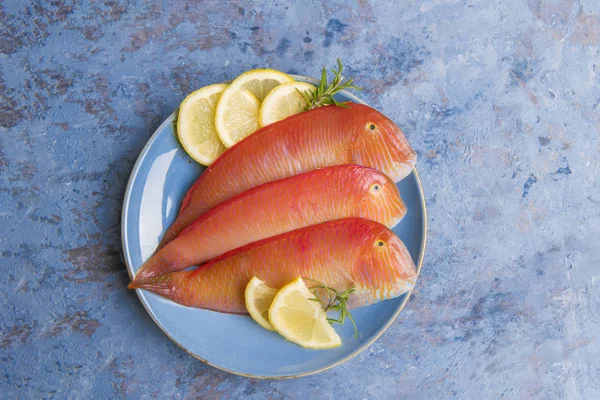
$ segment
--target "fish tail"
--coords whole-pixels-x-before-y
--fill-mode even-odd
[[[181,291],[181,285],[187,276],[194,271],[181,271],[179,272],[141,279],[137,278],[132,281],[128,286],[129,289],[144,289],[171,300],[177,301],[176,297]]]
[[[153,271],[150,270],[153,269],[149,266],[149,262],[150,260],[147,261],[147,262],[143,264],[141,268],[137,271],[135,276],[134,279],[130,285],[134,283],[133,282],[137,281],[141,281],[145,279],[149,278],[153,276]]]
[[[159,255],[155,253],[155,255],[145,262],[142,266],[137,272],[135,276],[134,281],[141,281],[163,274],[173,271],[162,271],[155,259]]]
[[[165,248],[158,251],[149,259],[145,262],[137,272],[134,280],[144,280],[149,278],[174,272],[184,268],[179,268],[180,264],[170,256],[171,252],[169,248]]]
[[[174,292],[174,288],[172,284],[172,278],[171,280],[168,274],[163,276],[151,277],[150,278],[142,279],[137,278],[128,285],[128,289],[144,289],[152,292],[169,299],[173,298]]]
[[[194,307],[203,306],[197,295],[196,286],[188,277],[195,271],[180,271],[164,275],[156,276],[144,279],[136,279],[128,285],[128,289],[143,289],[154,293],[162,297],[185,306]]]

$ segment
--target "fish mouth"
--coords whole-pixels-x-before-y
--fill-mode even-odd
[[[406,213],[402,213],[401,215],[393,217],[390,218],[389,221],[387,225],[387,227],[391,229],[397,225],[404,217]]]
[[[392,290],[378,289],[375,296],[379,301],[393,299],[401,296],[405,294],[411,290],[414,286],[415,282],[415,278],[412,278],[404,280],[398,280],[394,286]]]
[[[397,290],[395,298],[396,297],[398,297],[408,292],[414,287],[416,278],[409,278],[411,279],[403,280],[399,280],[396,286],[396,290]]]
[[[393,182],[397,183],[403,179],[411,173],[413,169],[416,164],[416,155],[414,155],[406,161],[397,163],[394,169],[392,174],[389,176],[395,181]]]

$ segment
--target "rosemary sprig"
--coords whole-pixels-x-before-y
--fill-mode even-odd
[[[302,96],[306,103],[304,111],[327,105],[335,105],[343,107],[347,107],[346,103],[335,100],[334,95],[345,89],[353,89],[362,91],[363,89],[354,85],[353,83],[353,79],[349,79],[344,82],[343,79],[343,67],[339,57],[337,60],[338,70],[332,69],[334,77],[330,83],[328,84],[326,68],[323,68],[320,82],[315,91],[298,91]]]
[[[347,317],[350,320],[354,328],[354,335],[355,339],[358,339],[358,332],[357,327],[347,305],[349,296],[355,291],[354,287],[345,290],[340,292],[318,281],[312,279],[308,279],[319,284],[310,288],[315,296],[311,301],[317,301],[321,303],[325,312],[330,311],[338,311],[339,313],[338,318],[327,318],[328,322],[331,324],[337,323],[343,325]],[[326,297],[325,301],[321,299],[321,297],[314,293],[320,290],[324,290],[326,293]]]

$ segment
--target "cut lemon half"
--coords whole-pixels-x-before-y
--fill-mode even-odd
[[[313,92],[317,88],[310,84],[302,82],[291,82],[282,84],[274,88],[266,97],[262,103],[259,116],[259,122],[261,127],[280,121],[292,115],[297,114],[303,111],[306,103],[303,97],[298,91],[305,93]]]
[[[180,105],[177,122],[177,134],[180,142],[186,152],[196,161],[204,165],[208,166],[218,158],[226,149],[219,138],[214,123],[216,107],[219,99],[222,93],[228,85],[224,84],[214,84],[195,91],[186,97]]]
[[[269,320],[275,330],[288,340],[306,348],[317,349],[323,349],[341,346],[341,339],[326,319],[326,314],[319,301],[309,300],[316,298],[306,286],[302,278],[298,278],[282,288],[275,297],[269,310]]]
[[[245,293],[245,299],[246,307],[251,317],[260,325],[264,328],[272,331],[274,329],[268,318],[269,309],[278,290],[268,286],[261,280],[255,276],[251,279],[246,288]]]
[[[255,131],[259,128],[259,117],[260,103],[273,88],[283,83],[293,82],[293,78],[279,71],[268,69],[257,69],[243,73],[232,82],[222,94],[217,105],[215,123],[218,135],[225,146],[229,148]],[[250,100],[247,95],[242,93],[248,93],[254,97],[255,101]]]

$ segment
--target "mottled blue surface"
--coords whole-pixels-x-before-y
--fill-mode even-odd
[[[263,398],[483,398],[600,399],[600,2],[595,0],[463,1],[447,0],[391,2],[376,1],[278,2],[169,2],[112,0],[92,3],[3,1],[0,12],[0,227],[0,361],[0,391],[3,397],[44,398],[184,397]],[[250,68],[266,66],[315,77],[323,65],[331,66],[341,57],[358,84],[368,88],[363,97],[402,126],[420,157],[419,168],[427,197],[430,222],[428,252],[416,291],[396,323],[368,350],[347,363],[322,374],[290,381],[261,381],[234,376],[203,365],[168,340],[148,317],[134,293],[126,290],[127,274],[120,257],[120,212],[126,181],[137,155],[155,128],[173,111],[188,92],[204,85],[229,79]]]

